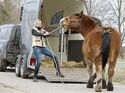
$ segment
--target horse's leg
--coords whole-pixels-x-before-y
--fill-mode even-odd
[[[89,79],[87,83],[87,88],[93,88],[93,83],[94,79],[92,79],[96,76],[92,76],[93,72],[93,63],[90,61],[89,60],[87,64],[87,68],[89,75]]]
[[[112,81],[114,74],[114,70],[116,65],[117,55],[114,56],[113,54],[109,59],[109,63],[108,74],[108,78],[107,91],[113,91],[114,88],[113,87]],[[116,53],[115,52],[115,54],[116,54]]]
[[[106,89],[106,85],[105,74],[105,67],[102,71],[102,89]]]
[[[95,61],[96,71],[97,76],[97,80],[95,88],[96,93],[97,92],[101,92],[102,90],[102,65],[101,58],[97,58]]]
[[[83,65],[86,69],[87,66],[84,59],[84,55],[83,57]]]
[[[96,73],[95,72],[89,80],[88,80],[87,84],[87,88],[93,88],[93,84],[95,83],[93,83],[96,77],[97,77]]]

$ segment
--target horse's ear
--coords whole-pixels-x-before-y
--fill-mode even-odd
[[[80,14],[83,14],[83,11],[81,11]]]
[[[83,11],[81,11],[79,16],[80,16],[81,19],[83,16]]]

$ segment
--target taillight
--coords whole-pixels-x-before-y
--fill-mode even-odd
[[[30,61],[30,65],[35,65],[36,61],[36,58],[31,58]]]

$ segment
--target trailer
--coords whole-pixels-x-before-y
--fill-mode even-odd
[[[69,44],[70,46],[73,42],[80,41],[80,43],[78,43],[76,47],[79,46],[83,45],[82,44],[83,39],[81,35],[78,33],[73,34],[62,29],[57,29],[59,27],[59,21],[65,16],[72,15],[72,14],[80,12],[82,9],[83,11],[84,4],[82,1],[78,0],[25,0],[21,7],[21,14],[20,18],[21,22],[21,43],[20,48],[21,46],[21,51],[16,60],[16,65],[15,69],[16,75],[17,77],[28,78],[29,75],[34,71],[35,67],[35,62],[36,60],[33,54],[32,45],[31,30],[33,26],[36,19],[41,19],[44,24],[44,25],[49,32],[50,30],[50,32],[56,29],[57,31],[51,34],[48,40],[52,43],[49,44],[52,46],[52,50],[57,54],[59,59],[60,59],[60,62],[65,61],[66,61],[69,59],[73,60],[72,59],[71,56],[67,56],[70,54],[69,51],[70,50],[71,52],[71,46],[69,49]],[[82,59],[82,54],[80,49],[79,51],[78,53],[80,53],[78,57],[80,56]],[[43,74],[44,77],[45,75],[46,79],[48,76],[51,77],[51,75]],[[53,81],[53,79],[48,79],[48,81]],[[68,73],[74,73],[72,70]],[[62,81],[66,81],[68,79],[66,78]],[[86,80],[81,80],[81,82],[84,82]],[[47,70],[43,70],[44,72],[47,72]],[[74,76],[80,76],[76,74],[75,74]],[[80,47],[77,48],[79,49],[81,48]],[[76,79],[73,81],[77,81]],[[73,48],[74,50],[76,49],[74,48]],[[74,54],[73,57],[75,57]],[[71,79],[70,79],[71,81],[73,80]],[[75,54],[77,55],[79,54]]]

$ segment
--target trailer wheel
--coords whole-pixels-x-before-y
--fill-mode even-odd
[[[27,64],[25,56],[21,61],[21,77],[24,78],[28,78],[28,77],[30,73],[30,71],[27,67]]]
[[[18,58],[16,59],[15,72],[17,77],[21,77],[21,62],[19,61],[22,61]]]
[[[7,66],[7,62],[2,59],[0,59],[0,71],[4,71],[2,72],[6,71]]]

